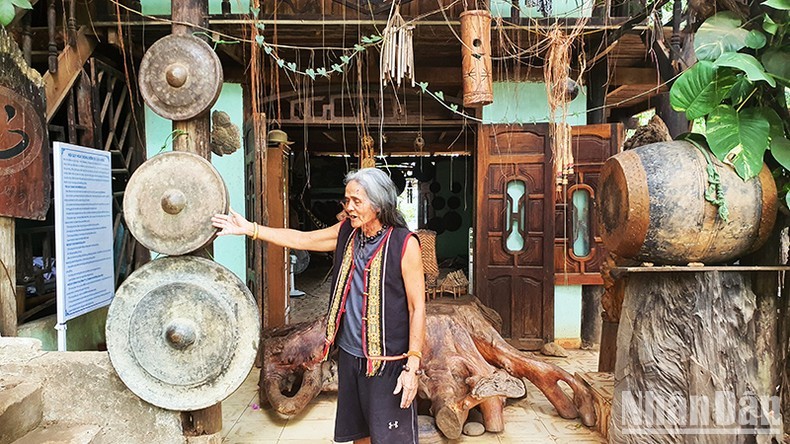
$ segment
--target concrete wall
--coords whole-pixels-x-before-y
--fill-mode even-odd
[[[570,18],[591,17],[595,0],[551,0],[552,8],[551,17],[565,17]],[[511,0],[491,0],[490,5],[491,12],[494,17],[510,17],[512,4]],[[533,7],[527,6],[527,3],[533,3],[526,0],[518,0],[519,15],[522,17],[542,18],[543,16],[540,12],[537,7]]]
[[[171,11],[171,0],[141,0],[143,14],[158,15],[170,15]],[[250,0],[230,0],[232,14],[240,14],[249,13]],[[221,0],[209,0],[209,14],[221,14]]]
[[[545,82],[494,82],[493,86],[494,96],[494,102],[490,105],[484,106],[482,120],[487,123],[512,123],[527,124],[548,122],[550,113]],[[587,124],[586,110],[587,112],[586,87],[581,87],[580,93],[568,106],[567,123],[573,126]]]

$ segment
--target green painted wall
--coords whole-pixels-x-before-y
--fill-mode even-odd
[[[546,88],[543,82],[493,82],[494,102],[490,105],[483,107],[482,120],[487,123],[517,123],[524,124],[548,122],[550,113]],[[580,125],[586,125],[587,121],[586,113],[587,109],[586,87],[582,87],[580,93],[568,106],[567,123],[573,126]]]
[[[105,336],[105,329],[108,306],[92,311],[67,322],[67,351],[99,351],[99,345],[104,345],[106,341]],[[43,351],[57,351],[56,315],[53,314],[37,320],[23,324],[18,327],[18,336],[34,338],[41,340]]]
[[[142,13],[152,15],[171,15],[171,0],[142,0]],[[230,0],[232,14],[248,13],[250,2],[249,0]],[[221,14],[221,0],[209,0],[209,14]]]
[[[212,155],[212,163],[217,169],[224,180],[229,191],[231,207],[240,214],[245,214],[245,200],[244,157],[243,148],[230,155],[220,156]],[[214,260],[230,269],[246,283],[246,251],[245,238],[238,236],[225,236],[217,239],[214,243]],[[172,131],[172,122],[159,116],[146,107],[146,131],[147,153],[149,158],[163,151],[168,151],[172,149],[172,144],[169,136]],[[224,83],[219,99],[211,110],[221,110],[227,112],[235,124],[242,128],[242,93],[241,86],[237,84]]]
[[[594,3],[594,0],[551,0],[552,8],[550,17],[567,17],[571,18],[586,17],[591,17]],[[511,0],[491,0],[490,7],[493,16],[498,17],[510,17],[512,4]],[[539,11],[537,7],[531,7],[527,6],[528,0],[519,0],[520,17],[532,17],[539,18],[544,16]]]
[[[555,333],[555,338],[560,339],[579,339],[581,335],[582,286],[578,285],[555,285],[555,306],[554,311]]]

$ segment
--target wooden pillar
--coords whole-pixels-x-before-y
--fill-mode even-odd
[[[16,290],[16,282],[15,278],[16,272],[15,235],[15,218],[0,216],[0,261],[3,261],[0,265],[0,336],[16,336],[17,332],[17,313]]]
[[[594,285],[584,285],[582,288],[582,308],[581,331],[581,349],[596,349],[600,343],[601,337],[601,326],[602,320],[601,315],[602,311],[601,302],[601,296],[603,292],[603,287]]]
[[[266,309],[264,323],[265,328],[282,326],[286,324],[289,308],[289,270],[290,262],[288,249],[271,244],[266,244],[264,270],[265,281],[263,298]],[[275,228],[288,228],[288,146],[283,144],[278,145],[267,149],[266,160],[265,194],[264,225]]]
[[[638,434],[640,430],[650,430],[650,441],[656,443],[703,442],[685,435],[689,430],[707,443],[750,442],[740,438],[760,432],[766,442],[782,440],[780,413],[777,398],[771,399],[775,390],[764,374],[766,367],[772,366],[773,354],[762,354],[759,344],[766,333],[764,320],[760,319],[759,297],[752,291],[751,272],[686,271],[655,273],[631,273],[627,280],[618,336],[614,394],[609,435],[610,443],[645,443],[645,435]],[[760,272],[758,278],[771,280],[775,272]],[[738,438],[731,434],[740,429]]]
[[[210,135],[210,128],[209,111],[203,114],[188,120],[173,122],[173,130],[184,131],[187,135],[173,138],[173,150],[191,152],[210,160],[211,151],[209,147]],[[173,0],[172,5],[172,18],[175,23],[172,26],[172,33],[178,35],[185,35],[193,32],[193,27],[182,23],[205,27],[207,23],[208,5],[208,0]],[[189,436],[214,434],[220,432],[222,428],[222,418],[221,403],[194,412],[183,412],[182,419],[184,434]],[[209,245],[203,250],[209,253],[213,252],[213,247]]]
[[[604,56],[596,63],[591,68],[588,75],[587,103],[589,111],[587,113],[587,124],[599,124],[606,123],[607,119],[607,110],[603,107],[605,106],[609,80],[608,57]]]
[[[688,132],[690,128],[690,123],[686,118],[685,113],[681,113],[676,111],[671,107],[669,93],[668,92],[660,94],[656,98],[656,113],[666,124],[671,136],[674,138],[681,134]]]

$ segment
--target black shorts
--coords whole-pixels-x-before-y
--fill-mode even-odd
[[[416,401],[405,409],[400,408],[401,394],[393,395],[404,361],[387,362],[380,376],[366,377],[366,359],[356,357],[340,349],[338,368],[338,397],[334,440],[338,442],[346,442],[370,436],[372,444],[416,444],[418,440]]]

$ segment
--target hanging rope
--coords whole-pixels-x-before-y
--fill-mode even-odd
[[[554,170],[556,183],[558,191],[568,184],[568,176],[573,174],[573,157],[571,147],[571,127],[567,124],[568,106],[569,101],[566,94],[566,82],[570,68],[570,55],[573,38],[564,33],[561,29],[555,28],[547,35],[550,42],[545,64],[544,75],[550,111],[549,120],[552,124],[552,148],[554,160]]]

